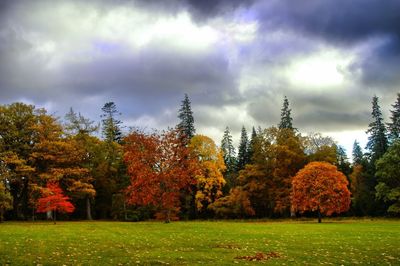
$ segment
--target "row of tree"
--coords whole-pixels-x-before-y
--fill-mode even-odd
[[[35,219],[38,212],[46,212],[48,218],[55,218],[55,212],[73,212],[68,217],[75,219],[122,219],[129,220],[148,219],[154,217],[165,220],[222,217],[226,218],[263,217],[288,217],[300,212],[330,215],[348,210],[350,205],[350,190],[352,195],[350,215],[379,215],[400,213],[400,182],[398,177],[400,152],[399,134],[400,130],[400,93],[392,110],[391,122],[385,126],[376,96],[373,100],[372,120],[369,129],[368,153],[364,153],[356,141],[353,151],[353,164],[349,163],[345,151],[330,138],[317,133],[302,135],[294,128],[288,98],[284,98],[280,121],[277,127],[252,129],[250,140],[243,126],[237,154],[228,126],[225,130],[220,148],[208,136],[196,135],[190,100],[185,96],[178,114],[179,124],[174,128],[163,131],[148,132],[138,129],[132,129],[123,137],[117,108],[113,102],[106,103],[102,109],[101,121],[99,125],[71,109],[62,122],[42,109],[21,103],[0,106],[0,215],[15,219]],[[101,127],[102,139],[96,136]]]

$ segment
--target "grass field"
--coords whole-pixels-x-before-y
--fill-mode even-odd
[[[255,265],[259,264],[278,265],[313,265],[317,264],[350,265],[400,265],[400,220],[326,220],[320,225],[314,221],[304,222],[285,221],[281,222],[175,222],[168,224],[157,222],[124,223],[120,222],[59,222],[55,225],[46,222],[9,222],[0,224],[0,265],[128,265],[161,265],[165,264],[174,265],[219,265],[242,264]],[[259,258],[265,258],[261,253],[275,257],[258,261],[248,261],[258,253]]]

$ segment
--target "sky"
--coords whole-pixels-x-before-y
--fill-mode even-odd
[[[319,132],[332,137],[350,153],[355,138],[364,146],[368,138],[365,132],[370,121],[371,99],[376,94],[379,98],[382,111],[387,122],[390,110],[400,89],[400,0],[314,0],[302,1],[280,0],[196,0],[77,1],[34,1],[2,0],[0,4],[0,105],[20,101],[46,108],[50,113],[62,118],[70,107],[88,117],[99,122],[102,108],[105,102],[115,101],[125,126],[163,129],[178,124],[177,112],[186,92],[191,100],[197,133],[212,137],[219,145],[225,127],[229,126],[237,145],[242,124],[250,131],[252,126],[265,128],[278,124],[284,96],[289,99],[294,125],[302,133]]]

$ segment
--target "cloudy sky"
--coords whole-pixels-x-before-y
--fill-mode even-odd
[[[301,1],[279,0],[224,0],[201,0],[73,1],[4,1],[0,2],[0,105],[21,101],[45,108],[62,118],[70,107],[95,120],[99,120],[102,105],[110,100],[116,103],[125,125],[162,129],[177,124],[177,111],[185,93],[189,95],[194,113],[197,132],[210,136],[219,144],[225,126],[229,126],[237,143],[241,125],[267,127],[278,124],[284,95],[289,98],[295,125],[301,132],[320,132],[330,135],[349,150],[356,137],[364,146],[366,139],[365,131],[369,122],[372,96],[377,95],[386,118],[400,88],[400,0],[315,0]]]

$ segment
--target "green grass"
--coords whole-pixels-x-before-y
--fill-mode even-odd
[[[126,223],[120,222],[59,222],[55,225],[43,222],[7,222],[0,225],[0,265],[128,265],[160,265],[164,264],[177,265],[227,265],[239,263],[251,265],[263,264],[274,265],[313,265],[317,264],[350,265],[400,265],[400,220],[325,220],[321,225],[313,221],[294,222],[290,221],[272,222],[231,222],[227,221],[213,222],[175,222],[168,224],[157,222]],[[235,259],[235,257],[254,255],[258,252],[277,252],[281,257],[257,262]]]

